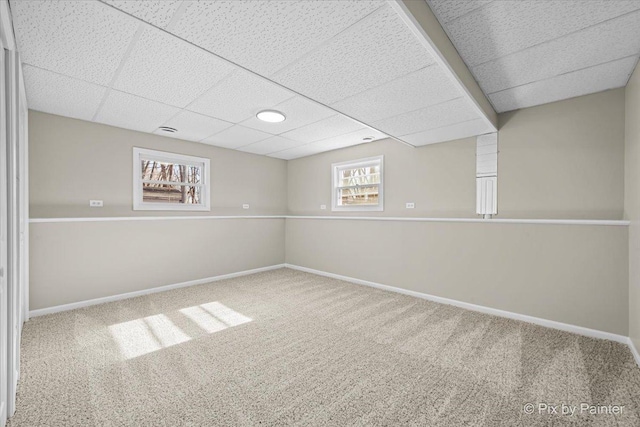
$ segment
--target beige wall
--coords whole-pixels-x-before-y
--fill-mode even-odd
[[[519,218],[567,218],[622,219],[624,192],[624,89],[617,89],[507,113],[500,114],[498,173],[499,216]]]
[[[123,129],[34,111],[30,111],[29,120],[30,168],[30,209],[32,218],[115,216],[190,215],[236,215],[281,214],[286,212],[286,190],[287,170],[286,161],[197,143]],[[132,151],[133,147],[147,148],[209,158],[211,162],[211,212],[132,211]],[[88,208],[90,198],[104,201],[104,208]],[[241,208],[246,202],[250,205],[249,211]]]
[[[386,221],[286,219],[286,263],[489,307],[623,335],[627,335],[628,325],[627,228],[622,226],[595,226],[507,224],[449,223]]]
[[[31,310],[125,293],[280,264],[284,262],[284,219],[164,219],[149,221],[122,221],[35,223],[30,226],[31,273],[30,304]]]
[[[628,333],[628,244],[627,227],[587,226],[279,219],[227,220],[174,220],[31,224],[31,304],[35,309],[266,266],[284,262],[501,309],[620,334]],[[343,149],[288,162],[33,112],[30,117],[32,217],[138,215],[131,210],[131,147],[140,146],[212,158],[213,214],[253,214],[282,213],[331,216],[330,165],[334,162],[385,154],[385,211],[365,215],[475,217],[475,139],[471,138],[414,149],[389,140]],[[501,115],[499,178],[500,217],[586,218],[620,219],[623,207],[624,121],[615,115],[624,113],[624,91],[616,90]],[[157,247],[191,245],[182,259],[158,255]],[[96,211],[85,206],[91,198],[104,199],[106,207]],[[97,161],[97,172],[79,157]],[[238,209],[243,202],[253,205],[249,212]],[[405,202],[415,202],[416,209],[405,210]],[[77,175],[89,178],[73,181]]]
[[[331,163],[380,155],[384,155],[384,198],[385,212],[365,212],[366,216],[439,216],[468,217],[475,216],[475,138],[470,138],[421,148],[412,148],[392,140],[385,140],[289,161],[288,168],[288,188],[289,212],[293,214],[322,215],[331,215]],[[415,202],[415,209],[409,210],[405,209],[405,202]],[[327,210],[320,210],[320,204],[326,204]],[[347,215],[350,213],[340,212],[336,215]],[[359,212],[351,215],[364,215]]]
[[[625,97],[625,218],[631,221],[629,228],[629,334],[635,345],[636,349],[640,349],[640,66],[636,68],[626,88]]]
[[[624,89],[619,89],[512,112],[500,115],[498,174],[498,218],[508,218],[622,219],[624,188]],[[412,148],[390,140],[366,144],[289,161],[288,166],[289,212],[295,214],[314,214],[331,215],[331,163],[379,155],[385,155],[385,211],[365,215],[395,216],[475,217],[475,137],[461,140]],[[405,202],[415,202],[415,209],[405,210]],[[326,212],[319,209],[321,204],[327,204]]]
[[[262,215],[286,213],[287,203],[286,179],[287,169],[285,161],[221,148],[31,111],[29,116],[30,156],[30,206],[32,218],[131,216]],[[284,219],[212,219],[166,220],[149,221],[70,222],[64,223],[32,223],[30,229],[30,308],[37,309],[162,286],[284,263]],[[210,212],[132,211],[132,150],[134,146],[210,158],[211,164],[211,186],[212,208]],[[105,208],[88,208],[89,199],[103,199]],[[249,210],[242,209],[243,202],[251,205]]]
[[[286,251],[288,263],[467,302],[624,335],[628,329],[628,227],[613,226],[396,222],[392,221],[295,220],[287,219]],[[624,197],[624,89],[619,89],[499,115],[499,218],[622,219]],[[322,215],[345,215],[330,211],[331,163],[383,154],[385,158],[385,212],[351,213],[360,216],[475,217],[475,137],[413,149],[389,140],[288,161],[288,210],[293,214]],[[416,209],[405,210],[405,202],[416,202]],[[321,212],[319,204],[326,204],[328,209]]]

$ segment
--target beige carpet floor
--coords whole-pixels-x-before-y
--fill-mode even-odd
[[[268,272],[35,318],[25,325],[22,346],[22,364],[17,411],[9,426],[234,426],[263,425],[400,426],[640,426],[640,371],[626,346],[487,315],[287,269]],[[550,414],[535,407],[534,415],[525,413],[525,404],[578,405],[575,415]],[[593,405],[624,405],[621,415],[590,415],[579,410],[582,403]]]

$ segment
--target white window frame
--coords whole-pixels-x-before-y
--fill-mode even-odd
[[[210,159],[173,153],[133,147],[133,210],[187,211],[210,211]],[[202,203],[197,205],[190,204],[160,203],[155,202],[151,203],[143,201],[142,163],[142,159],[197,166],[202,166],[201,188],[201,193]]]
[[[384,155],[377,156],[332,164],[332,181],[331,185],[332,197],[332,211],[384,211]],[[339,197],[338,196],[339,187],[337,185],[339,181],[339,174],[342,170],[379,165],[380,171],[380,184],[378,184],[378,204],[373,206],[361,205],[352,205],[342,206],[338,204]]]

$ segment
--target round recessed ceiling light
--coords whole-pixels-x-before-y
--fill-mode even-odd
[[[278,123],[284,121],[286,118],[284,114],[278,111],[272,110],[264,110],[257,113],[257,118],[265,122],[274,123]]]
[[[365,142],[369,142],[374,140],[376,138],[372,136],[367,136],[369,137],[364,137],[362,140]]]
[[[164,132],[173,133],[177,132],[177,129],[171,127],[161,126],[163,127],[159,127],[158,129]]]

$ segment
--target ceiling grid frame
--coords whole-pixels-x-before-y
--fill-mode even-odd
[[[304,122],[294,127],[279,131],[266,131],[270,136],[265,139],[270,139],[276,136],[287,139],[287,134],[317,124],[321,124],[335,116],[339,116],[354,122],[354,126],[361,126],[361,129],[340,135],[346,137],[351,134],[369,130],[371,134],[379,135],[378,139],[388,136],[377,128],[375,121],[364,119],[357,114],[348,114],[336,108],[331,104],[320,102],[300,91],[293,90],[287,85],[282,84],[228,59],[216,53],[171,32],[172,28],[177,25],[185,11],[191,3],[187,1],[181,1],[177,7],[173,5],[169,8],[172,12],[170,18],[166,15],[162,17],[162,25],[156,25],[115,6],[113,2],[99,0],[95,2],[116,11],[133,19],[138,23],[135,34],[127,47],[125,54],[120,59],[118,66],[107,86],[103,97],[93,116],[93,121],[97,121],[110,96],[114,91],[137,98],[142,102],[146,101],[156,103],[158,107],[162,109],[166,107],[175,110],[173,114],[164,120],[160,126],[170,124],[174,120],[191,115],[195,119],[201,116],[229,124],[229,126],[216,131],[212,134],[196,140],[205,143],[216,135],[223,134],[227,130],[237,126],[244,127],[247,121],[252,122],[253,116],[238,122],[230,121],[217,117],[190,110],[190,106],[203,96],[237,72],[247,73],[269,84],[274,85],[294,95],[277,105],[298,98],[311,104],[317,105],[333,113],[311,122]],[[190,100],[186,105],[177,106],[140,95],[137,91],[122,91],[114,87],[117,83],[127,62],[131,60],[131,55],[136,46],[140,41],[141,34],[148,28],[153,28],[210,55],[232,65],[233,69],[222,78]],[[344,27],[339,31],[285,65],[276,70],[276,73],[304,59],[356,25],[384,9],[391,8],[408,27],[404,31],[409,31],[415,36],[415,29],[408,25],[404,16],[395,9],[400,1],[387,0],[380,3],[380,6]],[[340,99],[340,101],[377,89],[382,88],[393,82],[402,80],[411,74],[433,66],[443,66],[435,56],[436,63],[387,80],[380,80],[377,84]],[[325,137],[322,133],[322,138],[308,142],[298,141],[295,147],[274,151],[270,154],[282,152],[328,140],[334,145],[342,144],[335,139],[339,136]],[[395,117],[436,106],[459,98],[453,98],[448,100],[406,111],[379,120]],[[412,147],[423,144],[414,142],[417,141],[414,134],[406,134],[414,137],[412,143],[402,139],[405,135],[398,135],[389,136],[389,137]],[[460,83],[452,69],[445,67],[449,76],[453,75],[454,84]],[[256,144],[265,140],[251,142],[236,148],[241,148]],[[473,103],[473,98],[465,89],[462,97],[469,96]],[[349,145],[361,144],[366,141],[352,141]],[[265,132],[266,128],[258,127],[252,130]],[[320,128],[318,128],[326,132],[334,132],[329,128]],[[417,42],[424,46],[423,40],[417,36]],[[469,121],[465,119],[456,124],[462,125]],[[157,11],[151,10],[146,12],[152,16]],[[446,59],[441,60],[446,66]],[[211,128],[215,128],[215,124],[211,124]],[[54,71],[43,68],[49,72]],[[429,129],[418,132],[423,133]],[[70,76],[65,76],[71,78],[78,78]],[[479,118],[484,117],[480,113]],[[16,2],[21,0],[10,0]],[[441,141],[431,141],[430,143]],[[87,82],[94,85],[95,83]],[[442,126],[448,127],[453,125]],[[433,56],[432,52],[428,52]]]
[[[157,29],[177,38],[178,39],[214,56],[222,60],[230,63],[240,69],[267,81],[293,93],[314,103],[320,104],[326,108],[333,110],[336,114],[341,114],[361,124],[365,127],[368,127],[377,132],[384,133],[379,130],[374,128],[370,125],[363,122],[353,117],[336,110],[325,104],[319,102],[303,94],[291,89],[253,71],[237,63],[227,59],[196,44],[164,29],[156,26],[141,19],[108,3],[106,3],[101,0],[94,0],[105,6],[119,11],[129,16],[143,24],[150,25]],[[387,136],[413,148],[415,146],[393,136]]]
[[[427,0],[463,59],[496,110],[502,112],[529,107],[625,86],[640,55],[640,2],[617,0],[590,2],[580,14],[570,12],[581,3],[571,2],[491,2],[452,18],[449,14],[454,13],[445,0]],[[531,20],[544,19],[545,13],[558,22],[559,29],[551,36],[538,32],[532,36],[523,36],[521,31],[514,34],[508,32],[508,28],[517,27],[529,9],[534,15]],[[456,37],[462,30],[456,22],[464,18],[467,24],[474,22],[480,27],[474,31],[481,35],[491,34],[497,47],[488,49],[487,53],[469,56],[465,53],[474,48],[472,43],[479,43],[479,37],[465,39]],[[506,18],[509,3],[513,3],[520,11]],[[595,78],[603,68],[608,68],[612,73],[603,76],[596,82]],[[556,55],[548,60],[552,61],[553,67],[541,66],[550,55]],[[521,40],[506,43],[510,34],[515,38],[522,36]],[[556,16],[549,15],[554,12],[568,14]],[[575,79],[583,79],[576,84]],[[562,92],[554,95],[553,91]],[[468,3],[479,3],[472,0]]]

